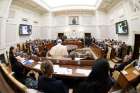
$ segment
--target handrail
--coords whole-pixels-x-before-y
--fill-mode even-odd
[[[3,64],[0,64],[0,69],[3,75],[5,80],[8,84],[9,86],[10,84],[9,83],[13,84],[13,86],[10,86],[14,91],[22,93],[26,93],[26,91],[28,88],[17,80],[10,74],[6,68],[7,67]]]

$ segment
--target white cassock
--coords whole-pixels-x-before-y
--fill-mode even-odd
[[[68,54],[67,47],[63,45],[59,44],[57,44],[57,45],[51,48],[50,52],[49,52],[52,57],[55,58],[63,58],[64,56],[68,56]]]

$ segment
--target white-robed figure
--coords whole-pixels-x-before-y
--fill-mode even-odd
[[[63,45],[62,44],[62,40],[60,39],[57,40],[57,45],[53,46],[49,52],[49,54],[50,54],[52,58],[58,58],[58,59],[62,58],[66,56],[68,56],[68,54],[67,47]]]

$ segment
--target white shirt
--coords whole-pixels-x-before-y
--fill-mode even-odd
[[[67,47],[63,45],[61,45],[60,43],[55,46],[51,48],[50,52],[49,52],[52,57],[55,58],[61,58],[65,56],[69,56],[68,55]]]

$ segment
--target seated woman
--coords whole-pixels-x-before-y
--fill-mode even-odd
[[[39,79],[38,82],[38,90],[42,92],[49,93],[68,93],[68,90],[65,86],[61,80],[55,80],[57,79],[53,78],[53,74],[54,70],[53,69],[53,65],[50,61],[46,60],[41,64],[41,70],[43,74]]]
[[[17,60],[15,54],[16,56],[16,47],[15,49],[12,45],[12,47],[10,47],[9,54],[9,58],[11,65],[13,73],[14,71],[15,78],[22,82],[23,82],[25,76],[24,73],[24,69],[23,65],[19,62]]]
[[[76,90],[76,93],[108,93],[108,92],[112,86],[113,84],[113,80],[110,75],[109,72],[110,67],[109,66],[109,62],[108,64],[107,60],[103,59],[97,59],[93,67],[92,66],[92,70],[86,81],[85,81],[81,83],[80,84]]]

